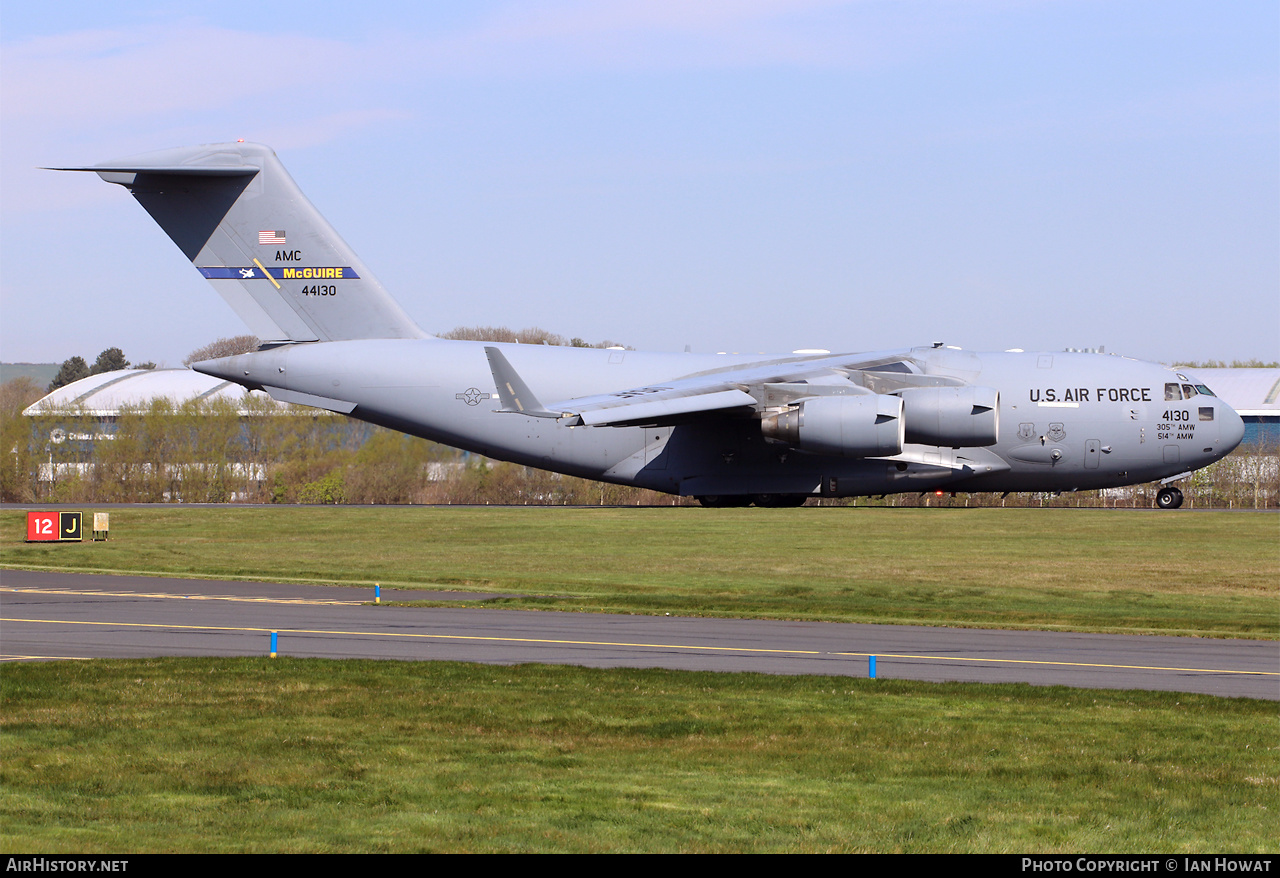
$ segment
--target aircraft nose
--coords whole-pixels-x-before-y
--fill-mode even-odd
[[[1221,454],[1226,455],[1236,448],[1243,439],[1245,428],[1242,418],[1230,406],[1222,403],[1219,415],[1220,421],[1219,426],[1222,446]]]

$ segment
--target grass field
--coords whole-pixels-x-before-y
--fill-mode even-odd
[[[1142,510],[809,508],[788,510],[665,508],[316,508],[136,507],[112,510],[110,542],[60,545],[26,544],[22,512],[0,513],[0,564],[12,567],[371,585],[503,593],[505,607],[943,625],[1278,638],[1280,629],[1280,516],[1219,511],[1168,513]]]
[[[1280,794],[1276,703],[1181,694],[562,667],[267,659],[167,659],[0,665],[0,842],[6,852],[297,851],[562,851],[1273,852]],[[0,512],[0,566],[430,588],[511,594],[505,606],[553,609],[1276,637],[1280,619],[1280,518],[1265,514],[1074,510],[800,509],[796,510],[303,508],[133,507],[112,510],[110,543],[26,546],[21,512]]]
[[[4,760],[0,772],[0,842],[6,852],[285,851],[555,851],[1274,852],[1280,789],[1274,703],[1174,694],[653,671],[390,662],[244,659],[169,659],[9,665],[1,676]]]

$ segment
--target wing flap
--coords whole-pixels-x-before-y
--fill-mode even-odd
[[[694,414],[720,412],[732,409],[755,406],[756,400],[750,394],[738,389],[723,390],[690,394],[686,391],[678,395],[665,396],[657,394],[641,400],[616,401],[612,404],[601,404],[594,406],[573,405],[566,409],[588,426],[603,426],[660,422],[665,420]]]

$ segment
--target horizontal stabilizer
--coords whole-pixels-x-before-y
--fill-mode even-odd
[[[46,170],[92,172],[97,173],[109,182],[124,182],[116,179],[108,179],[109,176],[128,174],[136,175],[140,173],[170,176],[251,176],[257,174],[261,169],[257,167],[244,165],[224,166],[194,165],[141,165],[135,164],[126,166],[102,165],[56,168],[42,168]],[[123,185],[131,185],[133,181],[129,181]]]
[[[350,414],[356,407],[356,403],[319,396],[302,392],[264,385],[263,389],[276,401],[292,404],[303,405],[343,414]]]

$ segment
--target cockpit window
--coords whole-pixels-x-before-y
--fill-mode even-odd
[[[1217,396],[1206,386],[1201,384],[1193,385],[1189,384],[1165,383],[1165,401],[1187,400],[1199,394],[1211,396]]]
[[[1198,413],[1200,421],[1214,421],[1214,408],[1201,406]]]
[[[1165,385],[1165,402],[1174,402],[1180,399],[1191,399],[1197,392],[1197,388],[1189,384],[1174,384],[1170,383]],[[1208,388],[1198,384],[1198,389],[1209,395],[1213,395]]]

